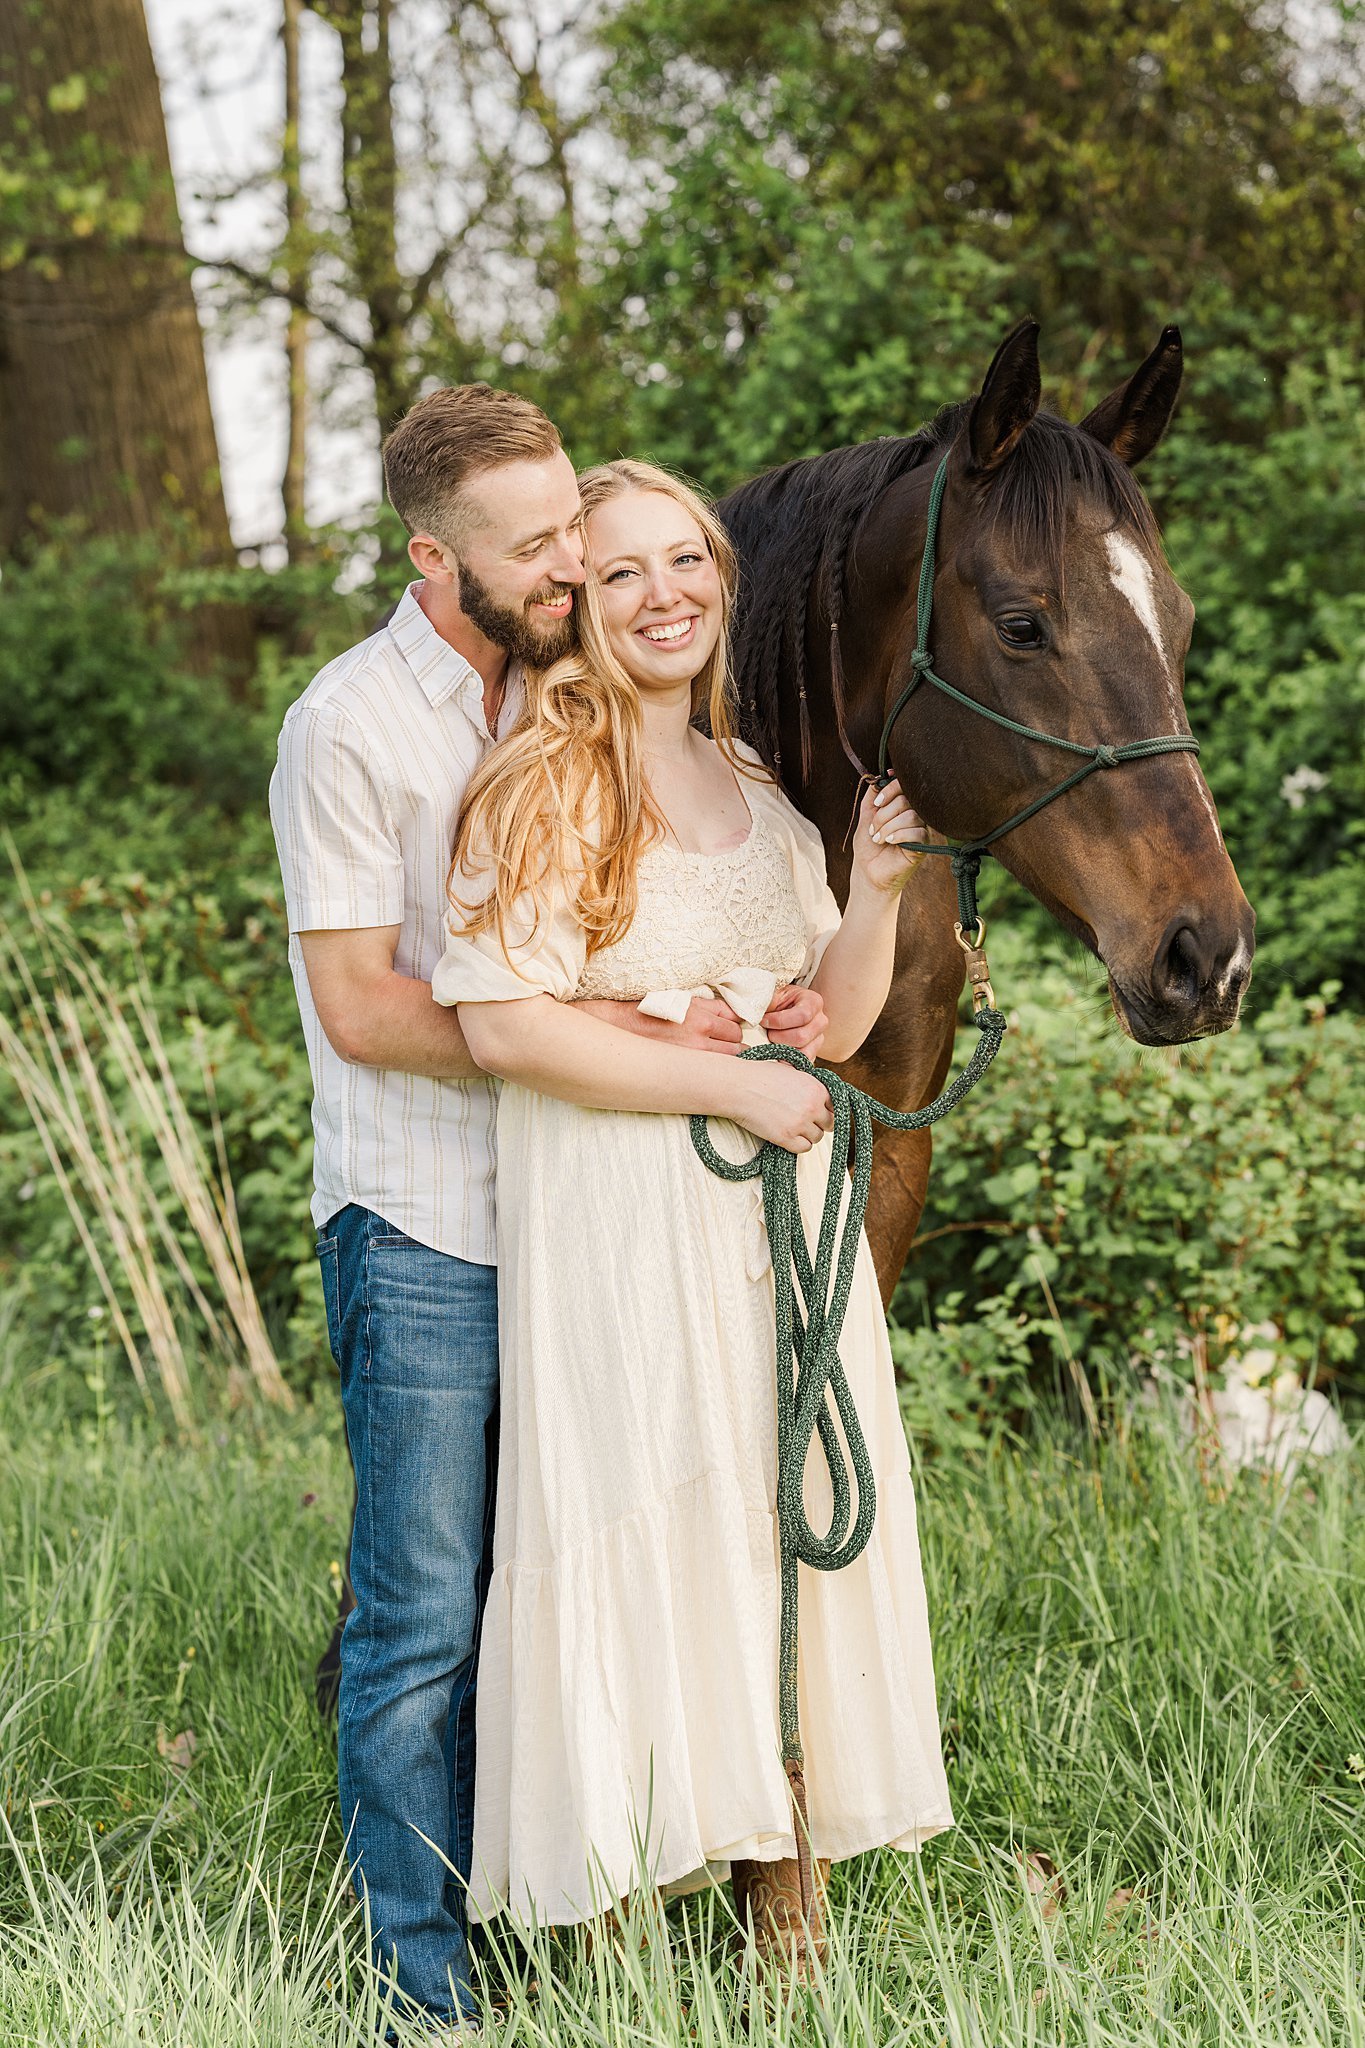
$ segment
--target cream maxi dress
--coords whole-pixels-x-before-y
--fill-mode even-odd
[[[796,1844],[778,1734],[774,1285],[756,1182],[723,1183],[700,1164],[684,1117],[581,1109],[510,1084],[501,1089],[497,1137],[502,1419],[493,1576],[483,1627],[478,1684],[473,1909],[484,1918],[504,1904],[543,1924],[579,1921],[637,1886],[645,1869],[662,1885],[738,1859],[793,1856]],[[864,1238],[840,1349],[867,1438],[878,1490],[876,1527],[865,1555],[836,1575],[800,1569],[800,1707],[814,1853],[839,1860],[881,1844],[911,1851],[950,1824],[911,1476],[874,1266]],[[757,1039],[776,984],[810,977],[839,920],[816,831],[767,780],[742,779],[752,827],[741,847],[707,856],[656,843],[641,859],[638,913],[623,940],[586,962],[583,930],[564,912],[544,918],[531,944],[451,937],[433,983],[439,1001],[641,997],[650,1013],[684,1015],[690,991],[723,991]],[[812,1241],[829,1166],[829,1141],[800,1159],[799,1183]],[[816,1442],[805,1489],[815,1528],[827,1527],[831,1495]],[[718,1144],[740,1159],[754,1142],[732,1126],[712,1125]]]

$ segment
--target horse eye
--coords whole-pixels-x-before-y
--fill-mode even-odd
[[[1029,615],[1009,615],[997,621],[997,631],[1008,644],[1020,647],[1034,647],[1042,645],[1045,637],[1040,624]]]

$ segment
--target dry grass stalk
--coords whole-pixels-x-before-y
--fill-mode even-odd
[[[175,1080],[142,963],[138,958],[138,978],[126,998],[152,1059],[150,1068],[120,1000],[94,962],[72,951],[65,964],[101,1016],[116,1058],[155,1137],[172,1185],[204,1249],[250,1373],[260,1391],[273,1401],[289,1406],[293,1399],[280,1373],[248,1271],[202,1026],[196,1016],[192,1021],[193,1040],[208,1102],[216,1165],[212,1164]],[[207,1304],[197,1295],[206,1316],[213,1318]],[[130,943],[137,938],[129,922]]]
[[[248,1272],[202,1029],[194,1022],[194,1040],[209,1104],[214,1156],[211,1161],[176,1080],[130,922],[136,981],[126,995],[117,992],[65,923],[36,905],[12,844],[7,847],[21,886],[33,944],[51,991],[41,989],[20,935],[0,921],[0,975],[14,1014],[0,1017],[0,1047],[30,1115],[139,1386],[147,1387],[143,1361],[96,1233],[107,1236],[176,1421],[185,1430],[191,1423],[185,1344],[166,1281],[168,1266],[192,1303],[213,1348],[235,1365],[240,1358],[260,1392],[276,1403],[291,1405]],[[154,1142],[175,1202],[201,1247],[223,1310],[214,1307],[185,1253],[175,1221],[148,1174],[145,1136]],[[110,1057],[143,1129],[130,1129],[105,1084],[98,1054]]]
[[[107,1264],[95,1254],[91,1222],[101,1227],[112,1245],[115,1264],[125,1282],[177,1423],[188,1430],[191,1418],[183,1344],[157,1261],[143,1223],[146,1168],[111,1106],[96,1070],[93,1076],[94,1101],[89,1101],[72,1079],[71,1062],[7,926],[0,926],[0,953],[7,990],[13,997],[21,988],[30,1000],[20,1019],[30,1027],[27,1035],[0,1018],[0,1048],[16,1081],[83,1244],[93,1262],[120,1339],[144,1391],[147,1386],[137,1347],[117,1302]]]

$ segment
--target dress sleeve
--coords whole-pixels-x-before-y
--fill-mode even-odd
[[[807,986],[816,974],[828,944],[840,927],[842,916],[837,900],[828,885],[823,841],[818,828],[795,807],[770,776],[757,751],[739,743],[734,750],[740,761],[763,778],[745,775],[742,789],[751,805],[759,806],[788,852],[794,883],[807,928],[807,955],[796,981]]]
[[[520,1000],[546,993],[563,1002],[573,999],[586,961],[586,935],[573,910],[573,877],[562,878],[549,900],[541,903],[532,893],[524,895],[511,907],[503,936],[493,927],[471,936],[461,930],[460,904],[473,907],[491,891],[494,867],[488,847],[472,847],[467,868],[454,878],[460,901],[447,911],[445,949],[432,977],[434,1000],[448,1006],[464,1002]]]

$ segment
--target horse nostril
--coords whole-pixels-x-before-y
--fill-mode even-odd
[[[1197,1001],[1202,991],[1204,972],[1201,947],[1196,932],[1182,922],[1169,932],[1155,962],[1154,983],[1157,989],[1169,998],[1192,1003]]]

